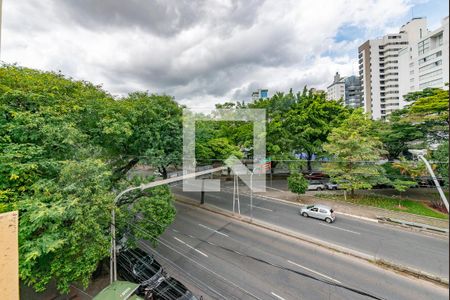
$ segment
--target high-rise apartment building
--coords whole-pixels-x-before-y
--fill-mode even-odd
[[[422,32],[420,38],[413,43],[410,43],[408,47],[403,48],[399,53],[399,71],[400,75],[399,82],[399,91],[401,98],[401,107],[406,104],[402,97],[410,92],[419,91],[429,87],[447,88],[444,84],[449,82],[449,17],[444,18],[440,27],[435,30],[428,32]]]
[[[339,73],[336,72],[333,83],[327,87],[327,100],[334,100],[343,99],[345,105],[350,107],[355,108],[362,106],[362,96],[361,83],[359,77],[354,75],[346,77],[341,77]]]
[[[377,39],[367,41],[360,46],[358,50],[359,76],[360,74],[362,89],[362,100],[365,112],[369,113],[373,119],[384,119],[393,111],[401,108],[401,98],[399,88],[399,51],[411,44],[416,44],[427,32],[427,23],[425,18],[414,18],[409,22],[402,26],[398,34],[389,34]]]

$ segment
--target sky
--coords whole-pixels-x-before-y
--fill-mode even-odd
[[[132,91],[146,91],[174,96],[177,101],[192,108],[209,108],[226,101],[250,101],[252,91],[267,87],[270,95],[277,91],[300,90],[305,86],[323,89],[332,82],[335,71],[344,76],[357,74],[357,47],[366,40],[395,32],[412,17],[427,17],[430,29],[435,29],[448,13],[448,0],[202,0],[100,0],[3,0],[3,22],[0,60],[7,63],[50,71],[61,71],[66,76],[99,84],[112,95],[123,96]]]

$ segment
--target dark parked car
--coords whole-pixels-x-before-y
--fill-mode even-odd
[[[138,294],[142,295],[145,289],[149,289],[153,288],[161,282],[164,278],[165,273],[161,265],[155,260],[153,256],[138,248],[134,249],[130,249],[119,252],[117,256],[117,263],[118,273],[120,277],[128,281],[140,284]]]
[[[169,277],[164,280],[160,282],[160,284],[147,294],[147,298],[154,300],[198,300],[198,298],[193,295],[182,283],[171,277]]]
[[[317,172],[305,173],[304,172],[304,177],[309,180],[321,180],[329,177],[328,175],[322,172],[318,171]]]

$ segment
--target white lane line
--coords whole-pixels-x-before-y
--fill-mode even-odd
[[[202,255],[206,257],[208,257],[208,255],[197,249],[191,246],[185,242],[181,240],[176,237],[174,237],[174,239],[181,243],[197,252]]]
[[[306,267],[294,262],[293,262],[289,260],[286,261],[298,267],[302,268],[311,272],[315,274],[323,277],[338,283],[341,284],[341,282],[335,279],[321,273]]]
[[[272,295],[278,299],[283,300],[284,300],[286,299],[282,297],[273,292],[271,292]]]
[[[259,209],[267,211],[273,212],[275,211],[267,208],[266,208],[254,205],[253,206],[253,207]],[[223,198],[213,195],[208,195],[211,197],[219,199],[223,199]],[[241,193],[245,195],[249,195],[251,194]],[[246,206],[250,206],[250,204],[245,204]],[[256,196],[255,197],[256,199]]]
[[[217,230],[211,228],[207,226],[202,224],[198,224],[199,226],[214,232],[221,235],[228,237],[229,237],[228,235],[221,232]]]
[[[267,208],[266,208],[254,205],[253,204],[253,208],[255,208],[267,211],[273,212],[275,211]],[[246,204],[246,205],[250,207],[250,204]]]
[[[361,233],[354,231],[346,229],[340,228],[341,227],[332,226],[327,224],[321,223],[319,223],[319,225],[326,226],[331,228],[340,230],[356,234],[360,235]]]
[[[288,192],[288,191],[276,188],[271,187],[267,187],[266,185],[266,189],[270,189],[282,192]]]

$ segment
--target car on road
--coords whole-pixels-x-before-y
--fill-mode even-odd
[[[148,292],[147,297],[153,300],[198,300],[198,298],[192,294],[192,292],[187,289],[183,284],[174,278],[168,277],[160,282],[158,286]]]
[[[327,182],[325,184],[326,189],[331,190],[337,190],[339,189],[339,185],[337,183]]]
[[[308,190],[314,190],[318,191],[325,190],[326,188],[325,183],[324,185],[321,181],[315,180],[311,180],[313,181],[309,181]]]
[[[323,220],[327,222],[327,223],[331,223],[335,221],[335,215],[334,211],[330,207],[323,205],[318,204],[316,205],[311,205],[303,207],[300,210],[300,214],[304,217],[310,217]]]
[[[159,284],[164,277],[165,273],[161,265],[155,260],[153,256],[138,248],[134,249],[129,249],[118,252],[117,263],[118,273],[121,278],[134,283],[138,283],[140,286],[138,290],[138,294],[141,295],[144,293],[144,289],[150,289]]]

